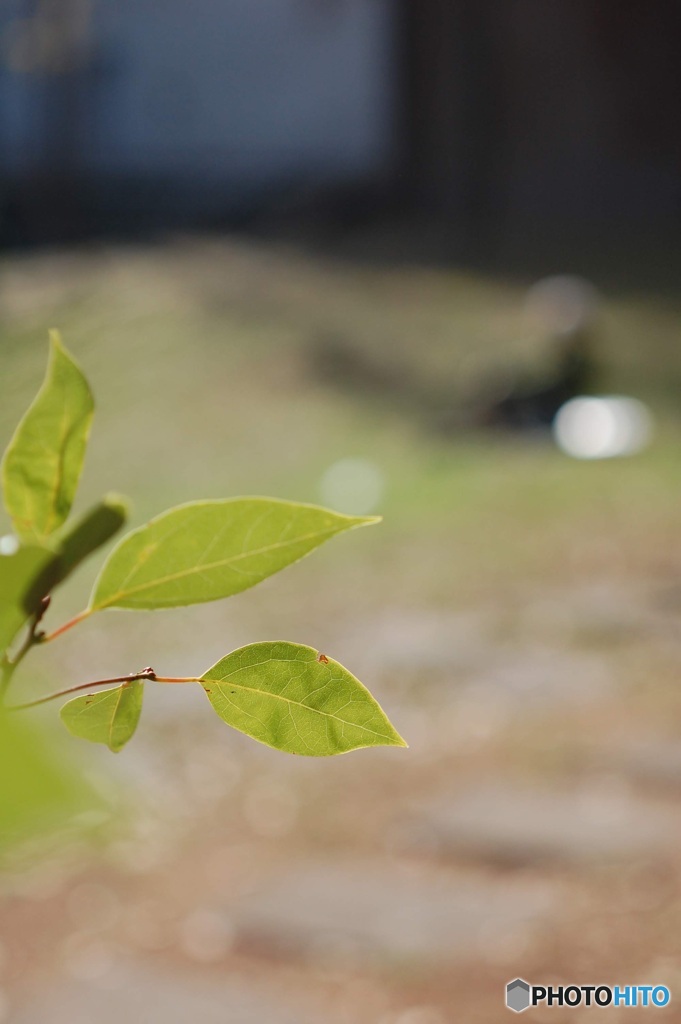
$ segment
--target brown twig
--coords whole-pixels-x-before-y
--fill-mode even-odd
[[[167,677],[157,676],[152,668],[146,668],[140,671],[121,676],[92,681],[57,691],[32,701],[17,705],[13,705],[6,708],[7,711],[16,711],[28,709],[71,694],[91,689],[97,687],[119,684],[126,684],[140,680],[154,681],[160,683],[178,684],[194,682],[200,682],[199,677]]]

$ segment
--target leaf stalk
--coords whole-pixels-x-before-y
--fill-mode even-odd
[[[65,633],[85,619],[92,613],[92,609],[87,608],[78,614],[48,635],[47,633],[43,638],[43,642],[48,642],[53,640]]]
[[[121,676],[91,681],[57,691],[32,701],[7,707],[6,711],[16,711],[29,709],[72,694],[99,687],[120,684],[128,684],[140,680],[152,681],[160,683],[177,684],[197,682],[202,681],[197,677],[169,677],[157,676],[152,668],[146,668],[140,671]]]

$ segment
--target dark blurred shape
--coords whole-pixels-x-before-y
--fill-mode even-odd
[[[681,91],[681,69],[676,46],[681,26],[681,6],[674,0],[624,6],[615,0],[559,0],[547,5],[538,0],[510,0],[502,5],[492,0],[424,0],[417,4],[404,0],[403,10],[403,70],[408,102],[403,135],[410,190],[421,206],[446,219],[474,250],[487,245],[490,232],[499,237],[525,226],[524,244],[542,234],[559,230],[567,237],[588,227],[607,224],[619,231],[638,230],[653,218],[660,229],[678,228],[681,211],[681,123],[677,115]]]
[[[113,537],[120,530],[127,520],[129,513],[129,506],[125,500],[114,494],[109,494],[76,521],[74,525],[64,530],[60,537],[60,551],[59,582],[67,578],[81,563]]]
[[[540,280],[529,289],[526,300],[526,313],[535,323],[552,351],[550,366],[542,375],[529,376],[518,373],[505,384],[503,392],[499,396],[479,399],[479,412],[475,417],[481,425],[523,430],[548,429],[562,405],[578,396],[591,394],[595,390],[597,375],[595,356],[595,322],[598,304],[597,292],[588,281],[569,275],[558,275]]]
[[[479,421],[481,425],[521,430],[548,429],[559,409],[569,400],[579,395],[588,394],[593,390],[594,368],[592,353],[593,338],[587,329],[576,329],[556,340],[557,355],[555,369],[542,379],[527,379],[521,376],[509,389],[505,395],[492,402],[483,410]]]
[[[539,281],[529,289],[526,300],[526,312],[533,327],[543,337],[547,358],[544,370],[500,370],[495,379],[480,383],[468,399],[457,393],[455,376],[421,377],[410,367],[394,358],[381,360],[351,340],[338,335],[319,335],[308,348],[309,361],[315,375],[324,381],[359,396],[386,403],[429,427],[445,433],[472,428],[500,428],[512,430],[548,430],[559,409],[572,398],[593,393],[597,386],[596,336],[597,292],[587,280],[569,275],[557,275]]]
[[[362,346],[354,339],[331,333],[322,333],[313,338],[307,347],[307,360],[310,371],[314,378],[356,397],[395,411],[428,429],[443,431],[456,430],[477,424],[471,419],[470,412],[455,395],[455,379],[440,378],[436,381],[420,375],[406,362],[394,356],[388,359]]]
[[[314,337],[308,347],[308,359],[313,373],[321,380],[336,387],[370,399],[386,401],[403,409],[418,409],[424,400],[428,401],[428,392],[423,392],[409,367],[394,359],[387,361],[362,348],[351,339],[339,334],[322,332]]]

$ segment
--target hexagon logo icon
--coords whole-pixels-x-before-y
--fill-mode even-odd
[[[506,985],[506,1004],[509,1009],[519,1013],[527,1009],[530,1005],[530,987],[528,983],[521,978],[517,978]]]

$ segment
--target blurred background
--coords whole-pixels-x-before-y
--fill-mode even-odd
[[[252,1024],[490,1024],[504,1016],[504,983],[518,975],[538,984],[668,984],[673,1021],[681,976],[681,644],[680,428],[681,424],[681,160],[679,4],[535,0],[260,0],[141,1],[4,0],[0,4],[0,439],[4,445],[43,377],[48,327],[58,327],[91,381],[99,405],[77,509],[113,488],[133,498],[135,525],[183,500],[261,493],[385,516],[381,527],[348,535],[249,593],[219,604],[153,613],[104,612],[30,657],[12,685],[14,699],[152,664],[161,674],[194,675],[234,647],[265,638],[305,642],[345,663],[380,699],[410,750],[375,749],[319,762],[277,754],[227,729],[193,687],[148,687],[140,731],[120,757],[62,735],[55,704],[18,718],[0,739],[0,1021],[4,1024],[107,1024],[116,1020]],[[47,622],[52,629],[83,607],[101,556],[61,591]],[[570,1010],[533,1010],[535,1020],[562,1020]]]

